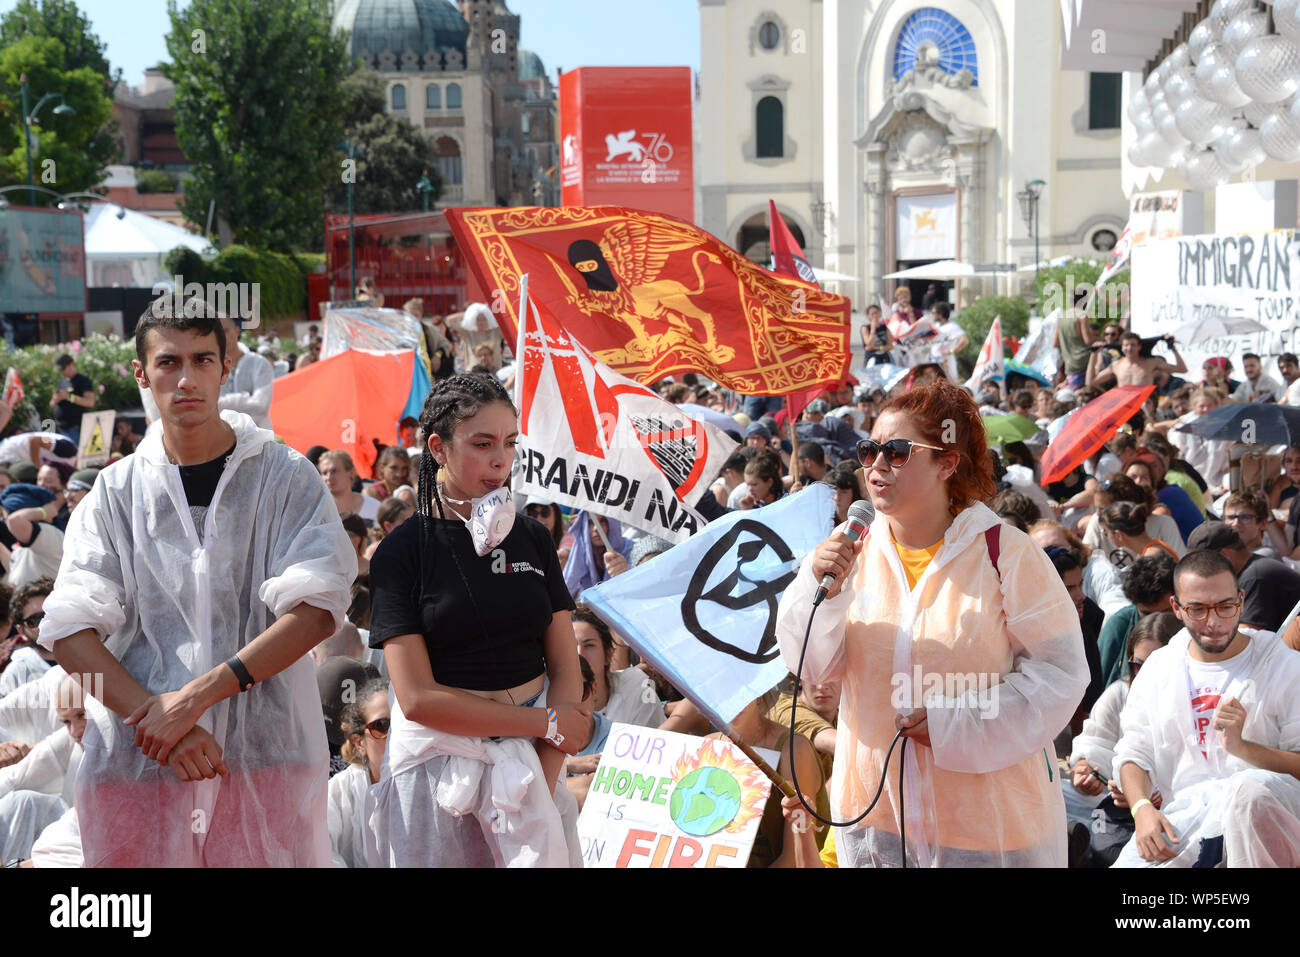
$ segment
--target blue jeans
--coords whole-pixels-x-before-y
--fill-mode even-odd
[[[756,421],[765,415],[773,414],[783,408],[785,401],[784,396],[746,396],[743,400],[742,409],[744,413],[752,421]]]

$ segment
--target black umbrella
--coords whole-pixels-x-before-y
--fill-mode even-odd
[[[1207,439],[1266,445],[1289,445],[1300,444],[1300,407],[1267,403],[1230,403],[1219,407],[1187,424],[1179,426],[1174,431],[1191,433]]]

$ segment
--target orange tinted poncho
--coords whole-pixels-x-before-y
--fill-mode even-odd
[[[975,504],[955,517],[937,554],[910,591],[884,516],[878,514],[848,584],[817,610],[803,667],[802,682],[843,681],[831,793],[835,820],[847,820],[862,812],[877,789],[885,755],[895,734],[895,714],[926,706],[931,747],[909,742],[904,760],[905,818],[909,866],[1066,866],[1066,825],[1062,793],[1052,743],[1073,714],[1089,680],[1078,615],[1048,556],[1026,535],[1007,525],[1000,530],[1000,556],[995,570],[984,531],[1001,521],[985,505]],[[841,866],[899,866],[900,861],[898,772],[900,748],[895,748],[884,794],[863,822],[835,833]],[[815,587],[808,558],[781,600],[777,631],[785,664],[796,670]]]

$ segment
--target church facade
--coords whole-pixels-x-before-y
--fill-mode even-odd
[[[1120,179],[1120,75],[1068,71],[1060,68],[1060,15],[1055,3],[1031,0],[838,0],[699,0],[704,53],[697,106],[699,224],[758,261],[766,261],[767,200],[774,199],[815,265],[859,280],[838,285],[859,307],[893,290],[887,272],[935,260],[954,259],[979,266],[1021,266],[1035,262],[1034,207],[1022,194],[1037,192],[1037,257],[1104,257],[1124,227],[1128,210]],[[1004,272],[959,283],[959,305],[988,293],[1018,294],[1033,274]]]

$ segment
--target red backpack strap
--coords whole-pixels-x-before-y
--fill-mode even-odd
[[[988,553],[996,573],[1001,581],[999,565],[1000,547],[1000,534],[1003,523],[1000,521],[984,531]]]

